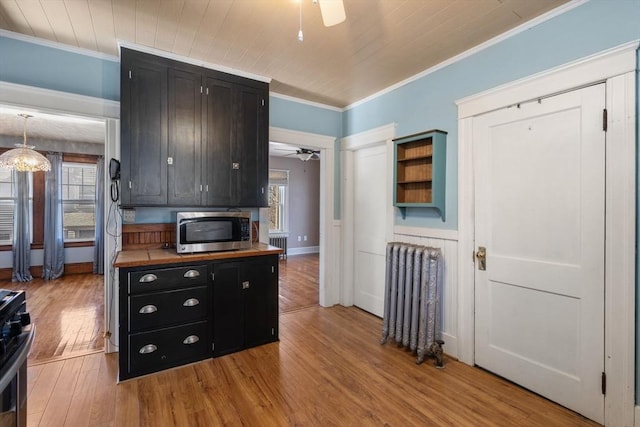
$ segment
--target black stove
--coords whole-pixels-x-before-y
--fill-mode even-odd
[[[26,309],[26,297],[24,291],[16,291],[0,289],[0,370],[16,351],[21,343],[23,328],[31,323],[30,316]]]

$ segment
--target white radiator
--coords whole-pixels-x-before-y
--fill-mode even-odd
[[[387,244],[386,255],[386,271],[384,313],[381,344],[385,344],[388,338],[395,340],[398,345],[406,347],[417,353],[416,363],[422,363],[426,356],[436,357],[436,367],[443,367],[442,347],[444,343],[440,338],[440,299],[443,275],[443,260],[440,249],[395,242]]]
[[[284,253],[280,254],[280,258],[287,259],[287,243],[288,235],[284,233],[278,234],[269,234],[269,245],[277,247],[282,248]]]

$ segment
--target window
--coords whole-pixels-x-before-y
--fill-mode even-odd
[[[269,188],[268,192],[270,216],[270,221],[269,232],[284,232],[288,231],[288,217],[287,213],[288,199],[288,192],[289,170],[277,170],[271,169],[269,172]]]
[[[95,236],[95,195],[96,165],[85,163],[74,163],[64,162],[62,170],[63,227],[64,241],[85,241],[94,240]]]
[[[13,192],[12,171],[8,169],[0,168],[0,245],[12,244],[13,236],[13,226],[14,208],[15,202]]]
[[[13,240],[15,196],[13,189],[14,185],[13,180],[13,171],[9,169],[0,168],[0,245],[13,245]],[[29,198],[29,208],[32,212],[33,206],[33,175],[29,172],[29,187],[30,191]],[[29,224],[31,237],[33,237],[33,218],[31,215]]]

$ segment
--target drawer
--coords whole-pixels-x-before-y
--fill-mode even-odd
[[[186,266],[158,269],[152,269],[130,272],[128,275],[129,294],[133,294],[163,290],[179,287],[184,288],[207,284],[207,265],[199,265],[197,266]]]
[[[197,287],[170,291],[166,291],[147,294],[133,295],[129,297],[129,331],[140,331],[146,329],[156,329],[171,325],[188,323],[207,319],[207,287]]]
[[[128,364],[130,376],[135,376],[205,359],[211,356],[211,344],[208,335],[208,322],[205,321],[153,331],[134,334],[129,335],[129,359]]]

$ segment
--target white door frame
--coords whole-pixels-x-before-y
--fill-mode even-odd
[[[605,397],[605,425],[632,426],[634,421],[635,333],[635,276],[636,162],[635,107],[636,85],[635,79],[636,53],[639,43],[635,41],[586,58],[458,101],[458,218],[459,234],[458,257],[458,359],[468,364],[474,365],[474,251],[473,134],[474,116],[529,100],[547,96],[601,82],[606,83],[606,106],[608,113],[606,141],[605,253],[605,368],[607,375],[607,393]],[[553,207],[549,207],[549,214],[553,215]]]
[[[339,275],[335,273],[340,271],[335,264],[337,257],[331,256],[337,246],[333,233],[334,195],[335,145],[336,137],[297,131],[275,127],[269,127],[269,141],[298,146],[302,145],[309,148],[320,150],[320,185],[319,246],[320,250],[319,269],[319,302],[321,306],[326,307],[339,303]]]
[[[387,202],[385,236],[387,243],[393,239],[394,211],[392,200],[393,196],[392,178],[393,170],[393,141],[396,125],[394,123],[345,137],[341,139],[341,164],[342,178],[341,217],[343,221],[343,235],[342,258],[343,265],[342,280],[343,284],[340,295],[340,304],[344,306],[352,306],[354,301],[354,257],[355,245],[354,234],[356,217],[354,219],[354,152],[363,149],[379,145],[386,145],[387,165],[387,172],[390,176],[387,180],[387,186],[384,190]],[[380,191],[383,189],[372,189],[372,191]]]
[[[103,119],[106,125],[104,154],[105,160],[112,158],[120,159],[120,134],[119,130],[120,120],[120,102],[40,88],[4,82],[0,82],[0,103],[42,111]],[[113,338],[105,340],[105,352],[117,352],[118,334],[117,322],[118,316],[117,298],[112,297],[117,289],[117,274],[110,274],[112,267],[112,255],[117,251],[121,244],[121,238],[111,239],[104,229],[104,263],[105,267],[104,284],[105,330],[111,332]],[[121,225],[117,214],[112,219],[112,223],[108,225],[111,202],[107,197],[105,201],[105,228],[111,226],[112,234],[120,236],[119,230]],[[110,181],[105,173],[105,188],[109,189]]]

